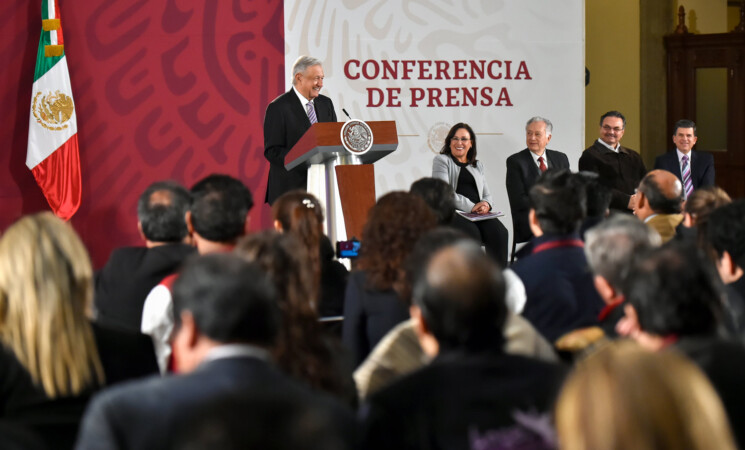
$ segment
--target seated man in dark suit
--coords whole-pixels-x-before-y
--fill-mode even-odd
[[[530,208],[529,192],[540,174],[549,169],[569,169],[570,165],[567,157],[564,153],[545,148],[551,140],[553,126],[549,120],[541,117],[533,117],[526,123],[526,140],[527,148],[508,157],[506,161],[506,185],[513,221],[513,239],[517,242],[524,242],[530,239],[532,235],[528,222],[528,215]]]
[[[276,394],[278,398],[295,400],[287,404],[289,415],[295,406],[302,407],[309,405],[322,411],[337,413],[335,425],[349,428],[348,433],[354,433],[352,421],[345,412],[323,398],[314,395],[281,373],[270,361],[270,348],[279,332],[280,320],[276,292],[267,276],[254,265],[232,254],[213,254],[190,260],[173,286],[173,301],[179,325],[174,341],[176,365],[184,375],[152,378],[105,391],[94,398],[85,415],[76,448],[139,449],[170,448],[181,434],[196,427],[204,420],[203,407],[213,408],[222,401],[244,400],[234,405],[236,415],[256,407],[251,400],[254,396],[262,398]]]
[[[519,437],[525,448],[535,448],[545,444],[542,427],[549,427],[550,408],[565,371],[559,366],[524,357],[504,353],[503,325],[507,314],[504,279],[496,266],[475,243],[469,241],[447,247],[435,253],[414,284],[412,315],[422,348],[435,358],[431,364],[397,381],[370,397],[365,416],[364,449],[411,449],[432,448],[455,449],[489,448],[495,440]]]
[[[636,203],[634,207],[634,214],[647,225],[659,233],[663,243],[667,242],[675,236],[676,228],[683,221],[682,208],[683,196],[682,183],[671,173],[664,170],[651,170],[642,180],[639,185],[636,196]]]
[[[726,411],[739,448],[745,446],[745,391],[742,387],[742,381],[745,377],[745,348],[741,342],[720,337],[723,293],[721,283],[710,264],[695,248],[675,241],[643,257],[629,275],[624,289],[627,299],[624,318],[619,326],[619,332],[630,337],[646,348],[655,351],[671,348],[683,353],[701,368],[719,394]]]
[[[144,247],[125,247],[114,250],[104,268],[96,274],[94,301],[97,322],[103,324],[139,333],[144,302],[149,292],[165,277],[175,272],[188,255],[195,253],[194,247],[186,243],[189,239],[185,218],[191,199],[189,192],[176,182],[166,181],[151,184],[139,198],[137,210],[138,214],[138,228],[145,243]]]
[[[594,275],[595,287],[606,305],[598,316],[598,321],[606,336],[617,337],[616,324],[624,317],[623,305],[625,297],[622,291],[628,273],[638,260],[652,249],[661,245],[661,240],[658,234],[632,217],[627,215],[617,214],[588,231],[585,241],[585,253],[590,267]]]
[[[315,122],[336,122],[337,118],[331,99],[319,94],[323,86],[324,74],[320,59],[302,55],[294,62],[292,74],[292,88],[272,101],[267,108],[264,120],[264,155],[270,164],[265,201],[271,205],[283,193],[296,189],[307,190],[307,168],[303,166],[287,171],[285,167],[285,156]]]
[[[577,175],[564,170],[545,172],[530,190],[531,208],[529,215],[529,223],[534,236],[531,253],[515,262],[511,268],[523,282],[527,297],[522,313],[547,340],[553,343],[564,334],[572,330],[596,324],[598,315],[604,305],[595,288],[583,249],[584,245],[578,232],[585,215],[586,194],[584,184]]]
[[[697,141],[696,125],[692,120],[683,119],[676,122],[672,139],[676,146],[676,150],[667,152],[657,157],[653,169],[662,169],[672,173],[682,182],[686,200],[694,190],[703,186],[715,186],[715,173],[713,156],[709,153],[692,150]]]

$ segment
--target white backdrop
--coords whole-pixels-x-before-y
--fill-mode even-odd
[[[544,116],[554,123],[554,133],[549,148],[566,152],[574,171],[583,148],[584,130],[584,0],[284,0],[285,50],[288,90],[292,64],[299,55],[311,55],[324,61],[325,80],[323,94],[333,99],[339,120],[346,120],[342,108],[361,120],[396,120],[399,137],[398,150],[375,164],[377,196],[392,190],[407,190],[412,182],[431,173],[432,157],[441,150],[443,134],[455,123],[465,122],[472,126],[477,136],[479,158],[486,167],[489,186],[495,198],[494,209],[505,212],[504,225],[511,229],[511,219],[505,185],[505,159],[525,147],[525,123],[531,116]],[[379,107],[380,92],[397,91],[398,102],[387,98]],[[396,76],[386,73],[388,79],[383,78],[383,61],[399,70]],[[484,60],[485,74],[472,73],[470,60],[479,68]],[[464,98],[463,89],[477,93],[476,104],[469,98]],[[403,60],[412,69],[405,80]],[[448,89],[452,97],[448,106]],[[380,71],[374,78],[376,65]]]

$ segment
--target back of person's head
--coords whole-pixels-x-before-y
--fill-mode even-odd
[[[589,264],[594,274],[602,277],[614,288],[618,290],[622,289],[629,272],[644,254],[661,245],[659,234],[637,219],[626,214],[616,214],[588,231],[585,237],[585,253]]]
[[[195,232],[205,239],[215,242],[232,242],[244,234],[248,213],[253,205],[252,195],[248,188],[240,181],[228,175],[212,174],[196,183],[191,189],[192,200],[191,209],[191,221]]]
[[[479,245],[471,241],[462,241],[436,251],[426,265],[426,270],[415,280],[412,298],[414,303],[421,311],[422,318],[427,328],[437,341],[441,350],[456,350],[479,351],[500,349],[504,342],[503,329],[507,314],[505,302],[505,283],[501,272],[493,262],[482,250]]]
[[[402,264],[421,234],[437,225],[434,213],[420,197],[406,192],[394,191],[382,196],[370,210],[363,231],[359,267],[366,270],[368,283],[372,288],[383,290],[392,288],[403,279]]]
[[[650,353],[632,342],[623,340],[610,344],[579,363],[564,385],[556,406],[556,428],[561,448],[577,450],[605,450],[628,449],[643,450],[666,449],[735,449],[734,441],[723,406],[716,392],[704,374],[691,362],[674,352]]]
[[[24,217],[9,227],[0,240],[0,337],[4,345],[11,349],[37,385],[42,387],[48,397],[75,395],[104,381],[104,376],[88,317],[92,300],[92,267],[85,247],[71,226],[49,212]]]
[[[536,219],[544,234],[567,234],[577,232],[582,221],[586,215],[586,200],[585,187],[576,174],[572,174],[567,168],[559,170],[550,170],[543,173],[531,189],[529,194],[532,207],[535,211]]]
[[[199,332],[211,340],[221,343],[249,343],[262,346],[269,346],[274,342],[280,326],[280,318],[276,300],[276,291],[266,274],[254,263],[250,263],[231,253],[217,253],[192,258],[186,264],[173,286],[174,315],[178,321],[184,311],[190,313]]]
[[[190,206],[191,196],[188,190],[176,182],[172,181],[160,181],[152,184],[143,192],[138,201],[138,218],[142,232],[147,240],[155,242],[181,242],[186,237],[188,232],[185,220],[185,215]]]
[[[430,230],[421,235],[417,241],[408,257],[404,262],[404,268],[406,275],[406,279],[405,288],[401,294],[401,298],[406,304],[411,304],[411,291],[415,280],[421,277],[426,269],[427,265],[433,254],[443,248],[464,240],[469,240],[473,238],[460,231],[450,227],[441,226]]]
[[[661,214],[677,214],[681,213],[683,194],[682,186],[675,176],[666,171],[658,170],[654,170],[647,174],[641,181],[638,188],[639,192],[643,193],[647,200],[652,211]],[[668,181],[674,178],[671,185]]]
[[[438,225],[447,225],[451,222],[455,213],[455,202],[454,193],[450,184],[440,179],[426,177],[418,180],[413,183],[410,188],[409,192],[422,198],[432,210],[436,214]]]
[[[623,289],[627,300],[635,308],[640,328],[645,332],[664,337],[675,336],[705,335],[715,333],[720,325],[722,314],[723,287],[711,264],[696,247],[682,243],[670,242],[665,246],[654,250],[642,257],[637,265],[630,271]]]
[[[690,218],[690,225],[696,228],[698,246],[710,256],[714,257],[707,234],[709,218],[710,214],[715,210],[720,207],[731,203],[732,201],[728,194],[720,188],[715,186],[706,186],[694,190],[690,197],[685,201],[685,212]]]
[[[604,217],[608,213],[612,193],[610,189],[607,185],[600,183],[600,178],[597,173],[588,171],[581,171],[576,174],[585,185],[586,201],[586,217]]]
[[[733,262],[742,269],[745,270],[745,199],[741,199],[716,209],[708,216],[708,222],[707,239],[720,259],[725,251],[729,254]]]

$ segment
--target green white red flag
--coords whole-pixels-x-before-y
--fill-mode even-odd
[[[35,70],[31,106],[26,164],[33,174],[54,213],[64,220],[69,220],[80,206],[82,187],[78,144],[76,115],[64,46],[59,9],[58,0],[41,0],[42,28]]]

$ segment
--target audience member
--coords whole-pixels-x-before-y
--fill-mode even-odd
[[[455,202],[453,188],[446,182],[438,178],[424,177],[414,182],[411,186],[409,192],[422,198],[436,215],[438,225],[449,225],[453,222],[455,211]]]
[[[313,272],[311,298],[320,317],[339,316],[343,315],[343,307],[346,284],[349,274],[344,265],[334,259],[334,250],[329,240],[323,233],[323,223],[324,219],[322,207],[316,197],[306,191],[294,190],[281,195],[272,206],[272,213],[274,221],[274,228],[281,232],[288,232],[294,234],[305,247],[309,258],[307,263]]]
[[[685,354],[701,368],[721,397],[735,436],[740,446],[745,445],[745,390],[740,386],[745,375],[745,347],[739,342],[723,339],[720,334],[722,330],[722,299],[724,295],[721,283],[710,264],[697,249],[677,243],[672,243],[650,253],[629,274],[624,291],[629,302],[625,307],[625,317],[619,327],[619,333],[626,334],[648,349],[659,350],[671,347]]]
[[[191,201],[189,192],[176,182],[162,181],[151,184],[140,196],[137,207],[139,232],[145,242],[145,246],[125,247],[114,250],[105,266],[95,277],[94,303],[97,322],[140,333],[143,306],[148,293],[162,280],[176,271],[184,260],[195,251],[193,246],[187,243],[190,239],[185,220],[185,216]]]
[[[584,240],[588,230],[600,223],[608,217],[610,213],[609,207],[611,199],[611,190],[605,185],[600,182],[599,177],[595,172],[583,171],[577,174],[584,183],[586,196],[586,216],[580,228],[580,234],[583,240]]]
[[[256,409],[252,401],[255,396],[261,399],[274,396],[282,400],[295,399],[290,405],[310,405],[323,411],[337,411],[339,416],[334,423],[349,433],[355,432],[351,420],[339,409],[331,409],[333,404],[314,395],[275,369],[270,362],[271,347],[277,337],[281,322],[276,292],[270,280],[255,264],[246,262],[232,254],[210,254],[188,262],[173,286],[174,309],[179,325],[173,342],[175,363],[183,375],[152,378],[105,391],[94,399],[87,411],[81,427],[77,448],[138,449],[171,447],[181,434],[211,419],[204,414],[203,407],[218,405],[223,401],[232,402],[240,398],[232,412],[237,415]]]
[[[354,374],[359,396],[363,400],[373,393],[390,384],[397,379],[426,365],[429,359],[420,344],[415,331],[415,319],[410,319],[394,327],[375,347]],[[557,357],[551,345],[521,316],[509,311],[504,328],[505,341],[505,352],[535,357],[547,361],[556,361]],[[405,263],[407,285],[413,284],[413,280],[421,276],[433,254],[441,249],[471,238],[461,232],[447,227],[439,227],[422,234]],[[521,284],[519,278],[510,271],[505,269],[506,297],[514,296]],[[403,297],[410,306],[411,300],[410,288]]]
[[[695,190],[685,202],[684,207],[682,227],[678,227],[676,236],[683,240],[690,240],[697,243],[698,247],[704,251],[712,260],[716,259],[710,244],[707,234],[707,225],[710,214],[716,209],[733,201],[725,191],[718,187],[712,186],[707,186]]]
[[[701,450],[716,449],[736,449],[721,402],[704,375],[689,361],[673,352],[653,354],[628,341],[619,341],[605,347],[577,365],[562,389],[556,408],[556,425],[560,448],[578,450],[682,449]]]
[[[502,332],[507,313],[504,281],[497,267],[476,243],[466,242],[442,249],[434,255],[421,278],[415,282],[412,312],[422,347],[432,356],[436,356],[432,363],[371,396],[364,417],[364,448],[440,448],[457,449],[486,448],[504,439],[519,440],[524,448],[548,448],[547,436],[550,432],[548,411],[563,376],[563,369],[559,366],[520,356],[506,354],[503,350],[504,338]]]
[[[655,159],[654,169],[662,169],[673,173],[682,183],[685,199],[689,198],[695,189],[707,186],[714,186],[715,180],[714,158],[712,154],[705,152],[693,151],[693,147],[697,141],[697,134],[696,125],[692,120],[683,119],[677,121],[674,126],[672,139],[676,146],[676,150],[667,152]]]
[[[594,275],[594,284],[599,294],[607,306],[599,313],[598,320],[605,334],[610,337],[616,337],[616,325],[624,316],[624,310],[623,305],[625,301],[623,289],[630,271],[642,257],[652,249],[661,245],[661,240],[658,234],[651,229],[632,217],[618,214],[588,231],[585,242],[585,253],[589,265]]]
[[[343,332],[343,342],[352,352],[355,367],[359,365],[382,337],[397,324],[410,318],[408,309],[401,295],[405,285],[403,263],[420,235],[436,225],[436,218],[425,202],[418,196],[404,192],[391,192],[381,197],[371,209],[364,227],[360,258],[358,263],[361,270],[351,273],[345,297]]]
[[[641,157],[636,151],[620,145],[620,141],[624,134],[626,125],[626,118],[619,111],[609,111],[600,117],[600,138],[590,147],[584,150],[579,160],[578,166],[580,171],[590,171],[598,174],[600,182],[610,188],[612,193],[610,209],[621,212],[630,213],[634,208],[635,199],[633,194],[639,183],[647,172]]]
[[[552,137],[553,125],[549,120],[541,117],[533,117],[526,123],[526,142],[527,148],[508,157],[506,161],[506,185],[513,223],[513,239],[518,242],[528,241],[532,236],[528,221],[530,206],[529,192],[541,173],[551,169],[570,169],[568,157],[562,152],[546,149]]]
[[[652,170],[641,181],[638,188],[636,204],[634,206],[634,214],[650,227],[659,233],[663,243],[670,241],[675,235],[676,229],[683,219],[681,212],[683,198],[682,184],[672,173],[662,170]]]
[[[344,359],[345,354],[341,352],[340,343],[331,341],[329,336],[324,337],[318,317],[311,300],[314,296],[311,267],[308,263],[308,256],[305,247],[293,233],[282,234],[272,231],[266,231],[246,236],[239,242],[236,253],[249,261],[253,262],[269,276],[278,293],[277,299],[282,318],[276,344],[271,351],[278,366],[286,373],[306,383],[313,388],[331,393],[352,404],[356,404],[356,393],[352,377],[351,362]],[[283,194],[273,205],[279,205],[287,194]]]
[[[741,338],[745,340],[745,279],[743,279],[743,271],[745,267],[745,200],[738,200],[733,203],[716,208],[707,218],[707,235],[708,241],[715,255],[715,264],[721,280],[725,285],[727,296],[725,306],[726,316],[730,330]],[[692,199],[705,189],[705,188],[694,191]]]
[[[0,418],[15,426],[29,429],[45,441],[49,448],[59,449],[72,448],[84,407],[93,392],[105,385],[157,372],[152,346],[147,337],[110,329],[89,322],[93,296],[92,269],[89,257],[81,241],[70,225],[50,213],[39,213],[21,219],[10,227],[0,239],[0,341]]]
[[[604,305],[597,292],[583,252],[583,243],[577,232],[585,215],[586,198],[584,185],[576,175],[565,169],[556,171],[546,171],[531,189],[530,194],[532,206],[529,215],[529,223],[534,236],[531,254],[518,260],[511,268],[523,282],[526,290],[526,301],[524,307],[518,306],[515,312],[521,312],[548,341],[553,343],[562,335],[572,330],[596,324],[597,316]]]
[[[197,182],[191,189],[192,202],[185,216],[187,227],[192,235],[199,254],[232,251],[238,239],[248,231],[249,221],[248,214],[253,205],[252,195],[247,187],[240,181],[227,175],[212,174]],[[178,275],[174,274],[162,280],[148,295],[143,307],[141,331],[152,337],[161,371],[166,372],[171,352],[170,339],[173,331],[174,317],[171,287]]]

